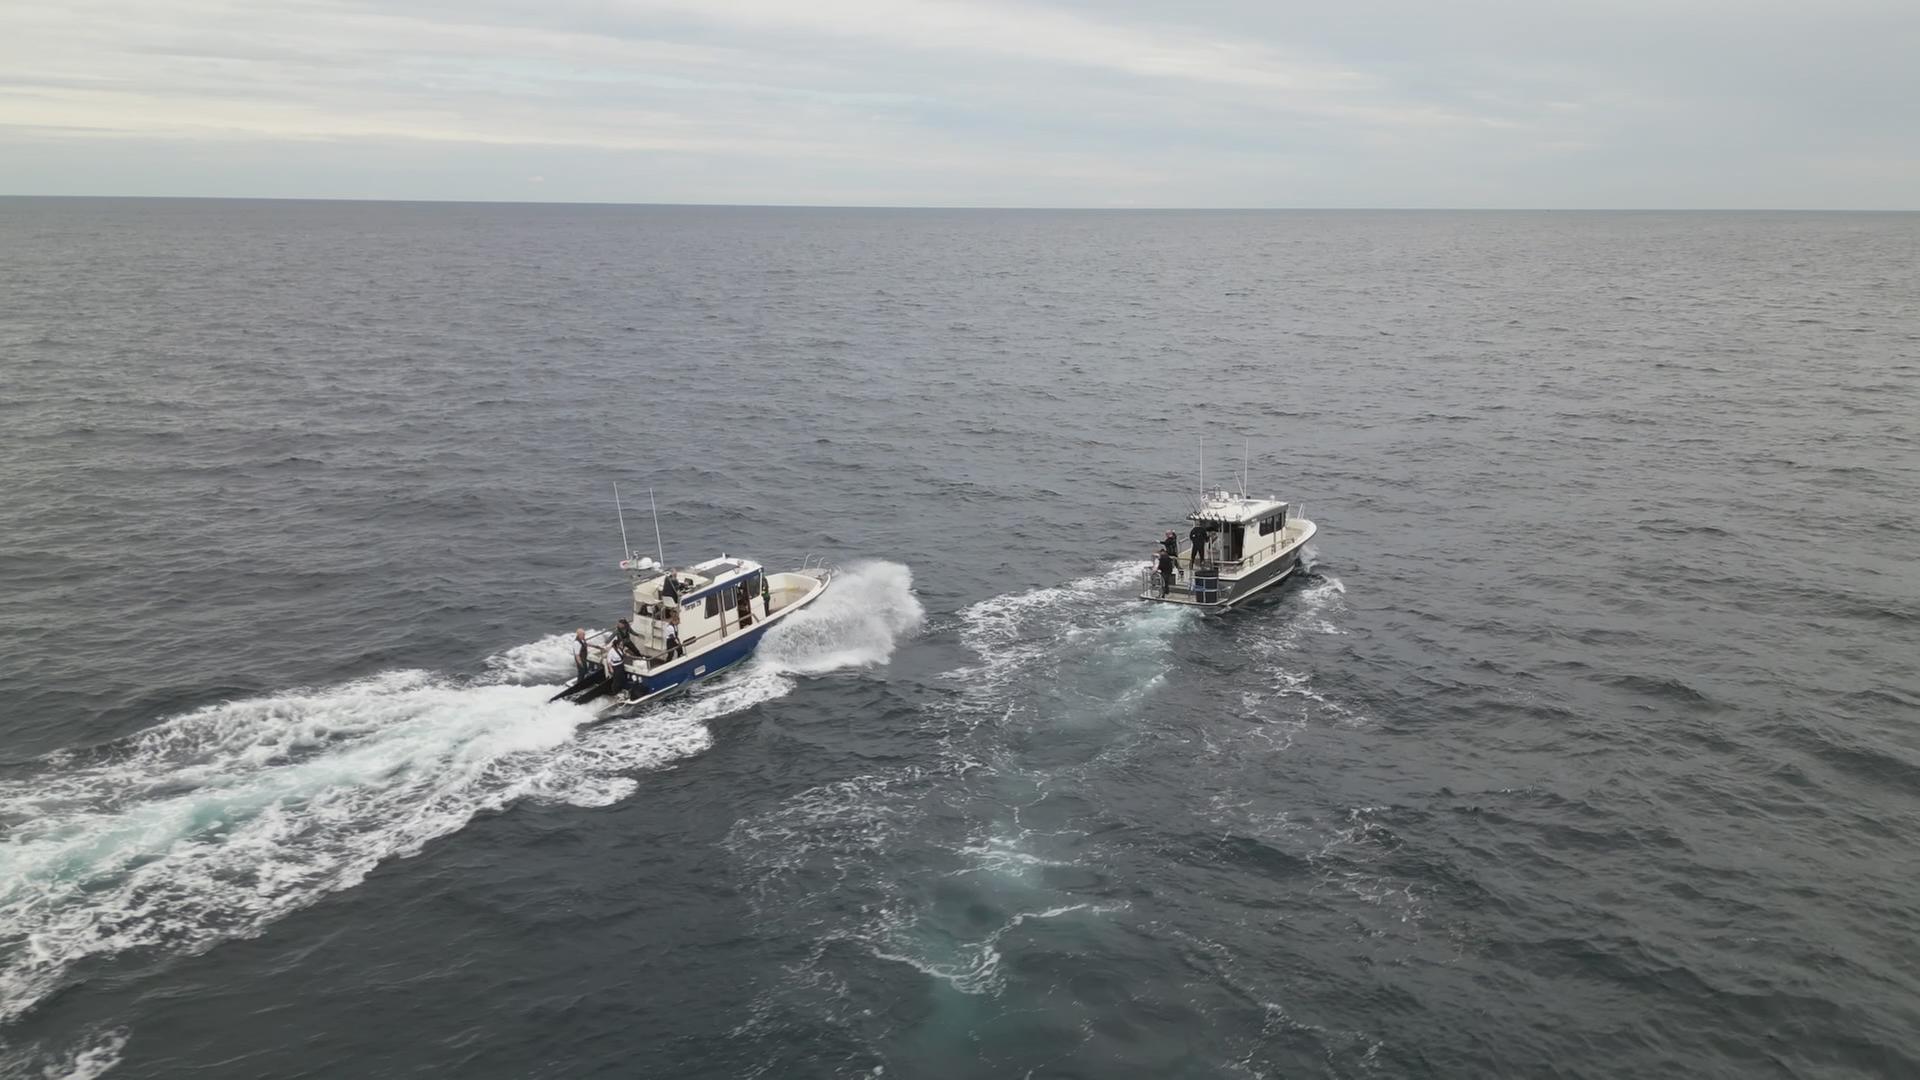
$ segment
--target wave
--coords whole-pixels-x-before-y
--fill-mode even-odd
[[[945,674],[976,697],[997,695],[1005,685],[1041,663],[1058,667],[1074,662],[1163,650],[1170,633],[1195,613],[1189,608],[1136,602],[1128,595],[1142,580],[1145,563],[1136,559],[1112,563],[1106,570],[1058,585],[996,596],[971,605],[959,612],[961,642],[978,657],[977,663]],[[1139,674],[1156,675],[1158,668],[1121,672],[1120,696],[1139,686]]]
[[[963,763],[950,762],[936,771],[909,768],[882,775],[866,775],[809,789],[767,813],[738,822],[723,844],[750,875],[749,896],[764,926],[787,928],[796,938],[812,940],[808,961],[791,971],[795,981],[764,998],[756,1011],[764,1013],[772,1002],[843,980],[827,957],[836,945],[851,946],[867,957],[904,965],[965,995],[996,996],[1006,987],[1002,938],[1026,923],[1084,913],[1090,917],[1124,909],[1125,902],[1076,899],[1048,885],[1045,870],[1076,865],[1028,850],[1029,831],[982,822],[953,831],[951,799],[966,804],[974,797],[960,786],[968,770]],[[838,1001],[838,992],[812,1008]]]
[[[995,994],[1004,986],[1005,978],[1000,969],[1003,957],[999,945],[1005,935],[1032,920],[1049,920],[1079,912],[1102,914],[1125,909],[1125,904],[1076,903],[1016,913],[978,940],[954,946],[954,959],[946,961],[930,961],[913,947],[891,952],[886,944],[873,945],[871,953],[875,958],[904,964],[965,994]],[[904,926],[897,924],[891,928],[896,943],[913,944],[910,923]]]
[[[1609,685],[1667,704],[1693,709],[1705,710],[1721,708],[1724,704],[1707,692],[1675,676],[1634,672],[1626,672],[1606,677],[1602,680]]]
[[[1317,690],[1311,671],[1299,670],[1295,657],[1304,638],[1317,635],[1340,636],[1347,634],[1334,620],[1345,605],[1346,586],[1335,576],[1315,576],[1285,596],[1286,610],[1278,620],[1248,633],[1249,651],[1258,658],[1269,679],[1265,692],[1249,691],[1243,698],[1250,715],[1263,718],[1283,703],[1289,705],[1288,714],[1303,722],[1308,709],[1322,713],[1338,724],[1355,725],[1367,722],[1367,717],[1352,707]],[[1290,736],[1275,744],[1281,750],[1292,745]],[[1273,739],[1263,734],[1257,736],[1272,743]],[[1313,573],[1309,563],[1302,572]]]
[[[1061,934],[1092,933],[1086,921],[1126,907],[1109,897],[1083,895],[1064,883],[1085,878],[1083,833],[1039,831],[1022,822],[1023,811],[1046,800],[1060,747],[1049,739],[1103,746],[1125,741],[1131,708],[1164,674],[1173,632],[1194,614],[1184,609],[1139,603],[1130,596],[1143,564],[1126,560],[1074,581],[991,597],[958,611],[951,628],[974,657],[970,665],[943,674],[959,691],[933,708],[930,723],[946,729],[936,761],[814,786],[734,825],[724,845],[746,876],[748,896],[761,922],[810,943],[807,957],[755,1004],[756,1018],[793,1008],[811,1025],[867,1026],[872,1018],[842,1015],[848,985],[864,967],[844,967],[845,950],[912,969],[966,997],[995,997],[1007,986],[1006,939],[1045,922]],[[1092,724],[1119,724],[1114,736],[1085,738]]]
[[[785,977],[761,989],[736,1034],[761,1037],[801,1025],[874,1052],[897,1032],[890,1014],[872,1004],[899,995],[904,971],[940,990],[924,1000],[931,1028],[962,1030],[1019,984],[1023,964],[1054,951],[1097,951],[1130,903],[1130,890],[1113,880],[1122,855],[1093,830],[1103,789],[1143,747],[1165,747],[1167,717],[1152,712],[1153,694],[1173,674],[1184,634],[1199,629],[1197,611],[1134,600],[1143,563],[1127,559],[1071,581],[992,596],[939,621],[971,656],[939,678],[953,687],[924,713],[938,750],[934,760],[813,786],[735,824],[724,842],[760,926],[794,944]],[[1305,635],[1334,634],[1346,587],[1336,578],[1308,575],[1272,611],[1204,628],[1250,648],[1256,669],[1273,673],[1275,686],[1248,703],[1247,718],[1279,717],[1281,722],[1201,724],[1202,739],[1218,738],[1234,761],[1246,760],[1245,730],[1286,733],[1285,715],[1310,709],[1339,723],[1362,719],[1311,687],[1308,675],[1290,673]],[[1254,839],[1232,845],[1232,857],[1290,859],[1303,889],[1336,891],[1381,909],[1386,919],[1417,919],[1422,901],[1405,880],[1345,855],[1349,848],[1384,858],[1388,834],[1363,822],[1303,820],[1299,827],[1327,833],[1303,854],[1265,839],[1263,821],[1239,821],[1248,811],[1220,807],[1224,832]]]
[[[762,664],[791,674],[818,674],[843,668],[872,667],[890,661],[896,642],[916,632],[924,623],[925,611],[913,593],[910,568],[891,562],[869,561],[854,564],[837,574],[832,588],[813,604],[785,620],[777,636],[771,634],[755,654]]]
[[[1125,560],[1110,564],[1106,570],[1056,586],[1050,586],[996,596],[973,604],[960,612],[962,641],[990,663],[1001,654],[1003,647],[1024,635],[1036,620],[1056,621],[1061,608],[1112,594],[1143,579],[1146,565],[1143,560]]]
[[[53,1053],[37,1050],[14,1051],[0,1050],[0,1075],[26,1079],[38,1077],[47,1080],[96,1080],[118,1065],[130,1033],[124,1028],[91,1030],[75,1045]]]
[[[416,670],[386,672],[339,685],[209,705],[102,748],[48,755],[28,775],[0,783],[0,820],[11,825],[0,851],[0,1023],[11,1022],[94,963],[138,951],[198,952],[231,938],[254,936],[280,917],[361,882],[379,863],[414,854],[475,818],[528,799],[587,807],[609,806],[637,789],[634,773],[663,768],[712,746],[708,723],[783,696],[796,685],[793,676],[886,662],[898,637],[918,625],[921,614],[906,567],[876,562],[850,571],[812,608],[771,631],[749,665],[632,720],[584,727],[596,714],[583,707],[546,700],[571,670],[569,636],[555,635],[495,654],[478,680],[462,680]]]

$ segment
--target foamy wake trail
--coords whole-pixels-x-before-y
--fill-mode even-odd
[[[1029,799],[1046,778],[1013,751],[1007,728],[1072,727],[1092,716],[1120,717],[1165,669],[1169,642],[1191,613],[1132,599],[1144,563],[1129,560],[1075,581],[987,598],[959,612],[959,634],[978,662],[947,675],[959,685],[953,707],[937,706],[935,722],[949,729],[938,761],[816,786],[734,826],[725,843],[748,879],[748,895],[761,922],[815,943],[813,956],[792,971],[793,979],[756,1003],[755,1017],[766,1017],[789,1001],[834,1015],[843,995],[814,996],[841,980],[831,943],[852,943],[871,956],[903,964],[968,995],[997,995],[1009,979],[1002,967],[1002,940],[1009,934],[1031,932],[1040,921],[1094,919],[1118,908],[1080,900],[1048,884],[1040,868],[1074,866],[1072,852],[1058,857],[1015,819],[995,820],[1012,799]],[[947,831],[964,807],[966,824],[958,833]],[[979,902],[955,906],[951,899],[964,893]]]
[[[1135,559],[1113,563],[1106,570],[1059,585],[990,597],[959,612],[961,641],[980,658],[977,664],[946,674],[962,684],[976,711],[1002,701],[1014,709],[1032,701],[1034,693],[1054,694],[1098,685],[1097,698],[1126,702],[1155,685],[1167,670],[1167,646],[1195,612],[1181,606],[1143,603],[1136,599],[1146,564]]]
[[[454,680],[421,671],[394,671],[336,686],[207,706],[99,750],[49,755],[35,775],[0,783],[0,820],[10,827],[0,848],[0,1024],[16,1018],[91,962],[134,950],[200,951],[226,939],[256,935],[273,920],[359,882],[384,860],[416,854],[429,842],[457,831],[476,815],[529,799],[601,807],[635,790],[634,773],[667,765],[711,746],[707,723],[791,692],[794,675],[883,662],[921,616],[906,567],[880,563],[854,569],[812,608],[771,632],[751,665],[640,716],[581,729],[595,714],[585,708],[546,700],[571,672],[569,635],[558,635],[497,654],[479,681]]]
[[[1272,679],[1268,692],[1250,692],[1247,697],[1249,712],[1261,713],[1276,699],[1302,699],[1336,721],[1343,723],[1362,723],[1367,719],[1348,707],[1325,696],[1316,689],[1310,672],[1297,669],[1297,652],[1303,638],[1309,635],[1342,635],[1347,633],[1333,621],[1344,606],[1345,586],[1339,579],[1328,576],[1311,582],[1298,590],[1285,617],[1262,637],[1252,639],[1252,648],[1266,659]]]
[[[78,1044],[55,1051],[0,1049],[0,1075],[28,1080],[35,1077],[44,1080],[96,1080],[119,1064],[129,1033],[125,1028],[89,1031]]]
[[[1061,609],[1103,598],[1118,600],[1120,591],[1143,580],[1146,563],[1140,560],[1126,560],[1111,564],[1105,571],[1059,585],[1000,595],[973,604],[959,613],[963,626],[962,637],[970,647],[984,654],[994,653],[1002,646],[1023,636],[1035,621],[1056,619]]]

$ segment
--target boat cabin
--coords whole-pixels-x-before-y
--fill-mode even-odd
[[[1225,573],[1233,573],[1241,567],[1255,564],[1270,556],[1287,542],[1290,506],[1287,502],[1232,494],[1223,491],[1209,495],[1198,509],[1187,516],[1207,537],[1205,558]],[[1191,537],[1181,551],[1183,559],[1191,556]]]
[[[707,643],[711,634],[723,640],[771,614],[763,598],[765,573],[761,564],[723,555],[688,568],[669,570],[650,558],[622,561],[622,568],[629,571],[633,584],[633,630],[649,660],[658,660],[666,656],[666,627],[674,623],[683,649],[694,651],[697,643]],[[742,596],[748,601],[748,622],[743,624],[739,611]]]

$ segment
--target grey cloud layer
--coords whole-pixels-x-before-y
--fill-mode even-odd
[[[1686,6],[1355,3],[1334,6],[966,3],[955,0],[645,0],[248,4],[240,0],[79,0],[0,14],[0,192],[1022,205],[1913,206],[1920,179],[1920,8],[1844,1],[1816,9],[1712,2]]]

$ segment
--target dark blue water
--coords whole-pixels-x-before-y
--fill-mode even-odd
[[[0,199],[0,1073],[128,1078],[460,1075],[470,1077],[1910,1076],[1920,1074],[1920,569],[1920,215],[940,212]],[[583,709],[542,703],[566,668],[559,634],[612,619],[622,603],[611,485],[658,492],[668,555],[684,562],[723,550],[786,565],[822,553],[847,569],[818,619],[770,642],[763,661],[645,719],[585,729]],[[1321,527],[1311,571],[1245,611],[1213,618],[1130,600],[1137,569],[1197,483],[1202,435],[1218,481],[1247,439],[1253,488],[1301,502]]]

